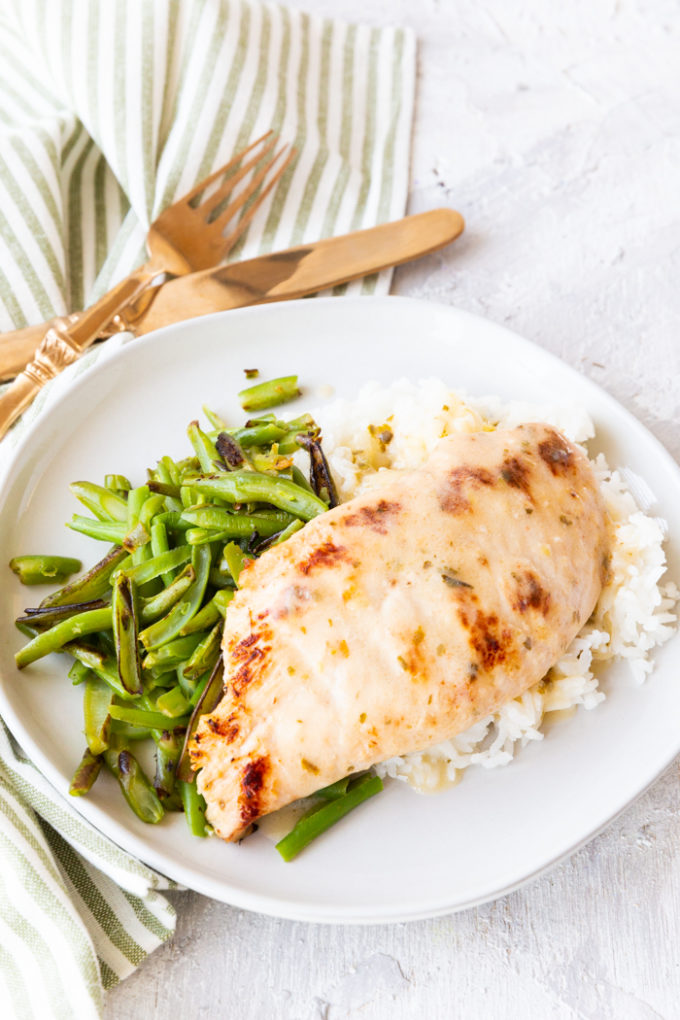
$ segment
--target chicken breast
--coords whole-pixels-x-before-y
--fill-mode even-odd
[[[211,824],[224,840],[238,839],[257,818],[341,778],[394,755],[419,750],[457,734],[536,683],[559,658],[593,610],[607,574],[610,542],[605,509],[588,460],[550,425],[526,424],[514,429],[447,437],[418,471],[378,471],[366,492],[310,522],[304,529],[251,564],[241,575],[241,588],[228,609],[224,638],[225,678],[223,698],[215,710],[202,718],[190,751]]]

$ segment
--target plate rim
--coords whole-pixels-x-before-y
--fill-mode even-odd
[[[430,904],[404,912],[398,905],[393,909],[381,905],[380,912],[362,912],[351,906],[346,912],[335,905],[332,914],[300,901],[243,890],[226,879],[219,881],[166,858],[97,805],[78,801],[70,805],[89,823],[123,850],[138,858],[167,877],[200,893],[236,907],[290,920],[329,924],[353,924],[400,923],[447,915],[469,909],[508,895],[542,875],[586,845],[648,791],[680,752],[680,730],[677,746],[633,794],[614,807],[604,820],[552,858],[523,876],[464,902]],[[445,303],[406,296],[343,296],[341,304],[365,308],[368,302],[374,308],[408,304],[464,321],[475,322],[509,339],[515,346],[573,378],[594,398],[626,419],[628,427],[654,446],[657,454],[680,486],[680,466],[658,438],[623,405],[597,383],[537,343],[492,320]],[[37,431],[48,417],[86,386],[94,374],[105,374],[111,362],[134,357],[142,346],[161,342],[164,337],[191,327],[201,320],[215,321],[227,318],[275,315],[309,305],[308,298],[292,301],[261,304],[184,320],[122,343],[118,350],[89,366],[50,404],[36,416],[0,468],[0,521],[4,512],[7,487],[12,471],[31,445]],[[6,695],[4,680],[0,674],[0,714],[12,734],[61,797],[64,780],[15,713]],[[315,307],[337,305],[338,297],[319,297],[314,300]]]

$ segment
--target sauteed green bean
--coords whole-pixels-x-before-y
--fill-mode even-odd
[[[216,413],[204,407],[209,426],[206,431],[194,420],[187,428],[191,454],[180,461],[163,455],[142,484],[134,485],[124,474],[106,474],[103,485],[88,481],[72,482],[70,490],[93,516],[74,515],[67,527],[113,546],[107,554],[81,576],[53,592],[15,622],[31,639],[15,656],[20,669],[53,652],[68,653],[74,660],[67,676],[83,689],[83,729],[86,745],[69,790],[74,797],[89,793],[103,766],[114,775],[131,810],[146,823],[157,824],[168,811],[184,811],[191,833],[202,837],[211,831],[188,758],[188,743],[201,715],[213,710],[222,695],[223,673],[220,648],[224,620],[244,566],[267,548],[286,540],[335,501],[329,471],[319,485],[320,430],[308,414],[286,422],[271,414],[247,421],[244,427],[230,429]],[[288,860],[317,834],[379,788],[362,780],[343,787],[342,795],[330,801],[279,847]],[[25,585],[62,582],[82,566],[69,556],[16,556],[9,565]],[[298,396],[297,376],[251,386],[240,395],[246,410],[259,410]],[[312,450],[311,485],[291,459],[297,449]],[[145,773],[146,746],[154,752],[155,778]]]

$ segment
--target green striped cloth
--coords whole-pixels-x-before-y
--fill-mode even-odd
[[[412,35],[404,30],[354,25],[317,18],[286,7],[234,0],[2,0],[0,16],[0,331],[85,306],[143,260],[146,229],[160,210],[253,139],[272,128],[297,148],[298,156],[255,218],[233,257],[245,257],[400,217],[405,212],[416,49]],[[127,975],[174,930],[174,911],[159,891],[172,885],[94,830],[30,763],[0,721],[0,1016],[76,1020],[100,1016],[103,991]],[[0,466],[23,432],[92,361],[108,359],[125,338],[117,337],[96,349],[52,383],[0,446]],[[356,293],[387,292],[390,276],[388,272],[351,286]]]

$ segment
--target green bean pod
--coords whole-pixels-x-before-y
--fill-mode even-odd
[[[71,796],[81,796],[89,792],[93,785],[100,771],[102,763],[102,757],[93,755],[89,748],[86,749],[70,783],[69,792]]]
[[[194,650],[186,664],[183,671],[185,679],[196,680],[205,673],[212,670],[219,657],[223,628],[221,617],[209,633]]]
[[[179,665],[183,665],[203,639],[205,635],[201,632],[197,632],[168,641],[149,652],[144,659],[143,664],[144,670],[150,670],[156,667],[163,667],[165,671],[172,669]]]
[[[96,520],[80,515],[73,515],[72,520],[65,525],[72,530],[86,535],[97,540],[106,541],[120,546],[124,544],[128,531],[127,525],[123,522],[108,520]]]
[[[133,700],[133,696],[128,693],[121,683],[115,658],[90,645],[80,641],[72,641],[63,646],[63,651],[73,656],[79,662],[90,670],[110,687],[118,697],[124,700]]]
[[[126,749],[118,750],[109,749],[104,754],[104,758],[108,767],[116,777],[127,802],[135,814],[143,821],[150,824],[155,824],[161,821],[165,812],[156,792],[132,753]]]
[[[203,797],[198,792],[194,783],[188,783],[178,779],[176,784],[179,791],[188,826],[193,836],[206,837],[210,831],[205,820],[206,803]]]
[[[10,568],[18,577],[21,583],[28,586],[42,584],[61,583],[73,574],[82,569],[82,563],[77,559],[69,557],[46,555],[26,555],[12,558],[9,563]]]
[[[21,669],[40,658],[60,650],[69,642],[98,631],[110,629],[112,625],[112,609],[107,607],[78,614],[37,635],[26,645],[15,654],[16,665]]]
[[[129,558],[127,551],[123,548],[116,547],[110,550],[105,557],[79,578],[44,598],[40,604],[41,609],[50,606],[59,606],[96,599],[109,592],[109,584],[110,578],[114,571],[123,566]]]
[[[180,636],[184,636],[200,630],[209,630],[221,619],[225,617],[227,606],[235,594],[233,590],[219,590],[213,597],[180,631]]]
[[[196,574],[196,579],[179,602],[175,604],[166,616],[155,622],[141,632],[139,637],[147,651],[155,649],[176,637],[182,628],[196,613],[200,607],[209,577],[211,564],[211,552],[208,546],[194,546],[192,552],[192,565]]]
[[[127,499],[127,494],[132,487],[129,479],[125,476],[118,474],[106,474],[104,481],[105,487],[118,495],[124,496],[123,498]]]
[[[190,712],[191,707],[189,702],[186,698],[179,685],[175,685],[166,691],[156,699],[156,709],[169,717],[169,723],[176,718],[183,716]]]
[[[299,820],[293,829],[281,840],[276,844],[276,848],[285,861],[291,861],[310,843],[364,801],[381,791],[383,787],[381,779],[372,773],[361,777],[348,787],[347,792],[327,802]]]
[[[107,487],[103,487],[90,482],[78,481],[70,484],[69,489],[76,498],[101,521],[116,521],[123,522],[127,521],[128,512],[127,501]]]
[[[221,463],[222,459],[219,454],[214,443],[209,437],[200,427],[198,421],[193,421],[188,425],[187,434],[198,458],[202,471],[207,473],[215,470],[215,462]]]
[[[151,558],[143,563],[131,566],[125,570],[126,576],[139,587],[174,568],[182,566],[192,558],[192,550],[189,545],[181,545]]]
[[[114,693],[109,686],[97,679],[88,679],[85,683],[83,700],[84,728],[85,735],[89,750],[94,755],[99,755],[108,748],[111,725],[110,709],[113,701]]]
[[[243,514],[234,512],[222,507],[207,504],[201,506],[188,508],[182,512],[182,519],[194,526],[204,529],[214,529],[226,538],[237,538],[248,537],[256,532],[263,537],[271,536],[284,528],[295,519],[293,515],[280,511],[273,514],[261,513]]]
[[[138,648],[138,630],[136,600],[134,585],[126,574],[120,572],[115,578],[113,590],[112,609],[113,633],[115,645],[118,671],[122,684],[129,693],[134,695],[141,694],[143,690],[140,659]]]
[[[213,429],[217,431],[222,431],[227,429],[227,425],[219,415],[205,405],[203,405],[202,409],[205,416]]]
[[[154,783],[156,791],[167,809],[167,799],[173,794],[175,786],[175,776],[178,758],[181,752],[182,742],[178,736],[165,730],[160,734],[154,734],[156,746],[155,756],[156,760],[156,772]]]
[[[241,572],[246,564],[249,560],[238,545],[232,542],[226,545],[223,552],[224,561],[230,574],[237,586],[238,586]]]
[[[218,497],[230,502],[246,503],[251,502],[262,502],[269,503],[304,520],[310,520],[329,509],[325,503],[315,495],[297,485],[289,479],[253,471],[233,471],[218,475],[199,475],[191,479],[191,485],[194,490],[208,496]]]
[[[25,616],[17,618],[16,624],[24,624],[33,627],[37,630],[44,630],[57,623],[83,612],[106,607],[108,603],[102,599],[97,599],[87,602],[73,603],[62,606],[58,606],[33,609],[28,609]]]
[[[188,714],[184,716],[171,719],[163,713],[150,710],[112,704],[110,714],[113,719],[151,730],[162,731],[169,728],[183,728],[187,726],[190,718]]]
[[[223,692],[224,670],[224,661],[221,655],[215,665],[198,699],[188,724],[181,755],[177,768],[177,775],[179,779],[191,784],[195,778],[195,773],[191,766],[189,749],[190,743],[201,716],[213,711],[221,699]]]
[[[142,623],[149,624],[163,615],[179,600],[195,580],[195,572],[191,564],[187,564],[177,578],[159,593],[145,600],[139,612],[139,618]]]
[[[244,410],[249,411],[263,410],[267,408],[276,406],[296,399],[300,394],[297,375],[291,375],[256,384],[239,392],[238,397]]]
[[[273,422],[268,422],[239,429],[229,430],[229,434],[234,438],[239,445],[245,449],[256,446],[266,446],[279,441],[286,433],[286,429],[281,427]]]

